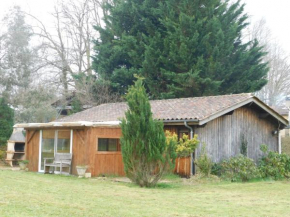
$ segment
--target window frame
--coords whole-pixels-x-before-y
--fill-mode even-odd
[[[97,137],[96,142],[96,152],[99,154],[108,154],[121,153],[121,147],[120,138],[112,137],[114,138],[110,137]],[[108,151],[108,144],[109,144],[107,141],[107,149],[106,147],[107,151],[100,151],[98,150],[99,146],[99,139],[107,139],[108,142],[110,138],[111,139],[116,139],[117,141],[117,151]]]
[[[70,131],[70,152],[68,153],[72,154],[73,144],[73,129],[50,129],[54,131],[54,157],[57,152],[57,147],[58,131]],[[39,143],[39,153],[38,168],[38,172],[44,172],[44,169],[41,169],[41,161],[42,155],[41,157],[42,149],[43,132],[43,131],[47,130],[51,130],[49,129],[42,129],[40,130]]]

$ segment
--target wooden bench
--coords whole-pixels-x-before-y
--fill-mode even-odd
[[[50,168],[54,169],[53,170],[53,173],[55,173],[56,168],[60,167],[60,174],[70,174],[71,172],[71,168],[72,154],[68,153],[56,153],[54,158],[44,158],[44,173],[49,173]],[[68,173],[64,173],[62,170],[64,169],[62,168],[69,168],[69,172]]]

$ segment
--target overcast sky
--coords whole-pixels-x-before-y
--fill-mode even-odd
[[[270,29],[273,36],[281,44],[283,48],[290,54],[290,24],[289,26],[290,14],[289,12],[290,8],[290,0],[242,0],[247,4],[245,9],[247,13],[251,16],[251,20],[254,21],[260,20],[263,17],[266,21],[267,25]]]
[[[253,22],[259,20],[262,18],[266,19],[267,24],[276,40],[279,41],[283,48],[290,54],[290,26],[288,23],[290,19],[290,12],[289,14],[290,6],[290,0],[242,0],[246,5],[246,12],[250,15]],[[48,16],[49,13],[52,12],[54,3],[57,0],[0,0],[0,17],[3,17],[10,7],[14,5],[21,5],[22,9],[39,17],[39,19],[49,21]]]

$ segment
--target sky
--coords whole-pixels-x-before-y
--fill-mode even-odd
[[[252,22],[258,21],[263,18],[266,20],[267,26],[271,31],[273,37],[279,42],[286,52],[290,54],[290,26],[288,23],[290,19],[290,15],[289,11],[290,7],[290,0],[241,0],[246,4],[245,11],[250,17]],[[13,5],[20,5],[23,10],[36,16],[41,20],[45,20],[45,22],[49,24],[49,13],[53,12],[53,7],[56,0],[0,0],[0,18],[4,16]]]
[[[280,43],[282,47],[286,52],[290,54],[290,24],[289,26],[290,14],[289,12],[290,8],[290,0],[242,0],[246,4],[245,9],[248,14],[253,22],[257,21],[263,18],[266,20],[266,25],[271,31],[272,36]]]
[[[35,15],[42,19],[42,18],[46,20],[49,15],[49,13],[53,11],[53,6],[56,1],[52,0],[0,0],[0,15],[1,19],[8,11],[9,13],[9,9],[15,5],[19,5],[25,12],[34,14]]]

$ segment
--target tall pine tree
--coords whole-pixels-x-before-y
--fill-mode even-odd
[[[108,15],[104,16],[105,28],[95,28],[100,34],[100,38],[95,41],[95,47],[96,55],[94,56],[93,67],[103,80],[109,81],[113,90],[122,94],[126,92],[128,86],[133,83],[133,74],[137,73],[145,78],[145,84],[148,89],[151,98],[167,98],[212,95],[247,92],[251,92],[261,89],[266,83],[265,77],[268,71],[267,64],[262,62],[262,58],[265,54],[257,41],[242,42],[242,31],[247,25],[247,16],[243,11],[245,7],[238,2],[231,4],[227,1],[217,0],[114,0],[112,4],[107,4]]]

